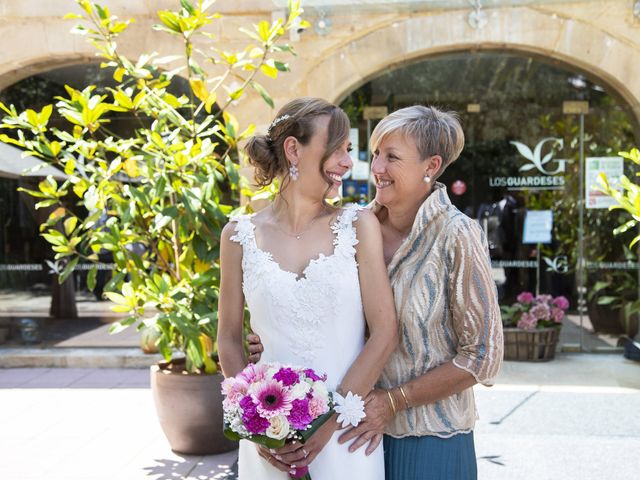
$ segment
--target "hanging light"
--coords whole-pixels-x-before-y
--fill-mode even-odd
[[[326,12],[323,10],[319,10],[319,17],[314,24],[314,29],[319,36],[325,36],[331,33],[332,27],[332,23],[330,19],[326,18]]]

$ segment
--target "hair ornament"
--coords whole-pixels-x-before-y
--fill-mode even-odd
[[[290,118],[291,118],[291,116],[287,114],[285,114],[275,119],[270,125],[267,130],[266,136],[270,139],[271,139],[270,134],[271,130],[278,124]]]

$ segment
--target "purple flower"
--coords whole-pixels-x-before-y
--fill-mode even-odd
[[[248,417],[254,416],[256,413],[256,405],[252,399],[250,395],[247,395],[240,400],[239,404],[243,411],[243,418],[245,415]]]
[[[288,419],[293,428],[297,430],[304,430],[311,423],[313,419],[310,413],[309,408],[309,401],[305,399],[306,400],[293,400],[292,405],[291,411],[288,416]]]
[[[520,303],[525,304],[529,304],[533,302],[534,298],[533,294],[530,292],[525,292],[527,291],[520,293],[517,297],[517,301]]]
[[[291,399],[288,390],[279,382],[275,380],[266,380],[261,383],[256,385],[252,393],[252,399],[257,405],[257,410],[260,415],[266,418],[271,418],[275,416],[282,415],[286,416],[291,409]]]
[[[326,376],[321,377],[317,375],[315,371],[312,369],[305,369],[304,372],[305,376],[315,382],[315,381],[326,380]]]
[[[302,477],[309,473],[309,470],[307,466],[303,467],[297,467],[295,468],[291,478],[297,479]]]
[[[247,395],[240,401],[240,405],[243,410],[242,419],[246,430],[251,434],[261,434],[265,433],[270,424],[269,420],[261,417],[257,411],[257,406],[249,395]]]
[[[563,296],[558,296],[560,297],[556,297],[553,301],[553,305],[563,310],[567,310],[569,306],[569,301]]]
[[[273,375],[274,379],[281,382],[285,386],[290,386],[294,385],[299,382],[299,376],[297,372],[290,368],[281,368],[277,373]]]
[[[270,421],[257,414],[247,418],[245,418],[243,414],[243,420],[246,430],[251,434],[264,434],[270,425]]]

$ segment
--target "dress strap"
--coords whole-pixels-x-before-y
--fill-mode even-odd
[[[334,244],[336,246],[336,250],[351,255],[355,254],[355,246],[358,242],[354,223],[357,218],[358,212],[364,208],[357,204],[349,204],[345,206],[332,226],[332,229],[335,235]]]
[[[230,237],[231,240],[240,243],[244,247],[250,247],[255,245],[255,225],[251,221],[251,217],[250,213],[245,215],[241,215],[231,218],[230,221],[236,223],[236,234]]]

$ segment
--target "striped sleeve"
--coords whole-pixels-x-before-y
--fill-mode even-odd
[[[477,381],[485,385],[492,385],[492,380],[499,372],[503,357],[503,340],[502,325],[495,284],[493,280],[487,243],[483,231],[475,221],[467,219],[463,222],[458,222],[452,233],[449,251],[450,283],[449,295],[453,326],[458,338],[457,352],[453,360],[454,365],[472,374]]]

